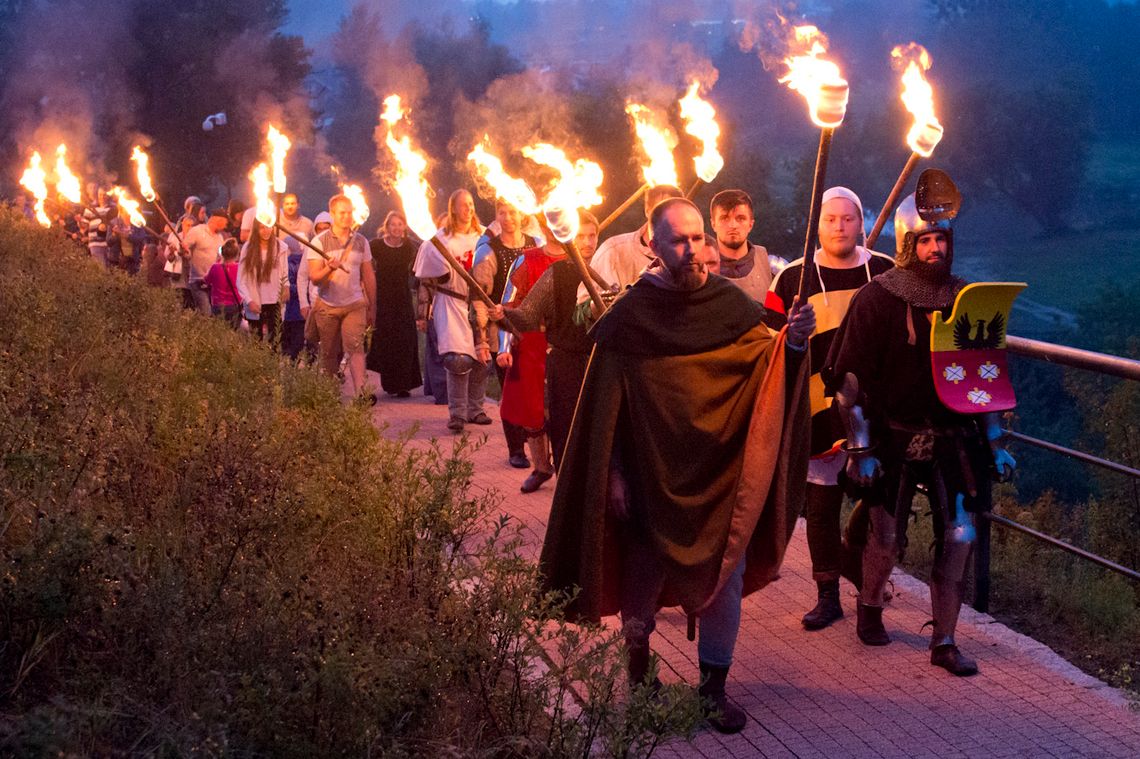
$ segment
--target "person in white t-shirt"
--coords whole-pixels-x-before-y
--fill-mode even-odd
[[[488,426],[492,422],[483,409],[490,353],[486,330],[473,331],[468,286],[464,279],[453,270],[430,239],[420,246],[414,266],[414,275],[426,286],[434,292],[432,325],[445,369],[449,410],[448,430],[460,433],[467,422]],[[470,267],[475,247],[483,228],[475,213],[473,198],[469,192],[461,189],[454,192],[449,198],[446,222],[436,235],[461,265]]]
[[[313,313],[320,339],[320,359],[322,371],[335,377],[339,366],[339,353],[341,349],[348,356],[348,366],[354,393],[363,395],[367,389],[364,342],[365,331],[375,324],[375,278],[368,241],[353,230],[353,203],[346,195],[338,194],[329,200],[332,227],[311,240],[315,247],[329,254],[328,261],[315,251],[310,251],[307,257],[310,281],[317,289],[320,298],[313,306]],[[368,392],[371,403],[376,403],[376,394]]]

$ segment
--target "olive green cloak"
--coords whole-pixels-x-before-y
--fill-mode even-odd
[[[619,526],[606,509],[609,466],[616,449],[629,485],[633,510],[642,515],[666,569],[663,605],[681,605],[687,612],[698,613],[716,594],[746,553],[745,595],[776,579],[803,495],[808,456],[807,358],[785,349],[783,332],[774,336],[761,322],[762,308],[725,279],[712,276],[703,288],[690,292],[663,289],[642,278],[621,296],[594,328],[595,343],[560,471],[540,562],[546,590],[579,591],[567,611],[573,619],[596,621],[619,610]]]

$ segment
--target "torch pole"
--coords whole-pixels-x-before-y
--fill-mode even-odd
[[[432,244],[450,266],[468,286],[469,293],[484,303],[488,308],[493,309],[497,304],[491,299],[474,278],[458,261],[442,241],[435,235],[429,240]],[[512,324],[509,318],[504,315],[502,322],[507,329],[516,336],[521,337],[519,330]]]
[[[641,197],[649,188],[649,183],[641,185],[633,194],[610,214],[599,224],[598,229],[599,234],[619,217]]]
[[[282,232],[323,257],[325,260],[329,260],[329,255],[301,236],[278,224],[274,225],[276,231]]]
[[[161,215],[165,222],[170,228],[175,237],[178,242],[180,248],[184,248],[185,246],[175,224],[171,220],[164,208],[160,198],[156,193],[154,200],[152,202]]]
[[[705,183],[699,176],[685,194],[684,198],[691,200]]]
[[[604,312],[606,307],[594,279],[591,275],[592,270],[585,261],[573,240],[563,242],[559,241],[562,246],[578,270],[579,275],[588,292],[591,299],[599,312]]]
[[[921,157],[918,153],[912,152],[883,206],[865,243],[867,249],[872,249],[886,221],[898,198]]]
[[[599,287],[607,291],[613,290],[612,286],[595,270],[586,262],[572,240],[566,243],[561,242],[553,234],[543,212],[534,216],[547,240],[555,240],[561,245],[566,253],[575,263],[579,271],[580,277],[584,283],[589,279]],[[599,295],[594,301],[602,308]],[[587,285],[588,290],[597,289]]]
[[[798,291],[799,300],[801,305],[806,301],[806,295],[809,267],[814,264],[814,243],[817,232],[821,208],[823,190],[834,128],[825,127],[821,129],[819,146],[814,174],[807,229],[805,236],[803,262]]]

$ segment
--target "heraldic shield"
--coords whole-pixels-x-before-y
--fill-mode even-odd
[[[942,403],[955,413],[971,414],[1009,410],[1017,405],[1007,366],[1006,331],[1013,300],[1027,285],[1023,283],[972,283],[964,287],[958,294],[949,320],[944,321],[935,313],[931,329],[931,354],[935,388]]]

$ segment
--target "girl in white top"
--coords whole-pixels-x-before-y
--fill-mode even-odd
[[[251,331],[260,339],[267,338],[273,346],[277,346],[278,327],[281,320],[281,304],[288,301],[289,295],[287,258],[289,250],[284,243],[274,237],[272,229],[255,220],[249,239],[242,248],[238,268],[238,290],[243,302],[245,317],[249,322]]]

